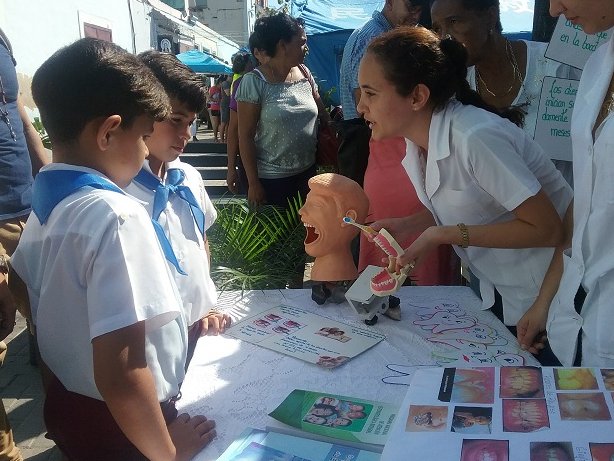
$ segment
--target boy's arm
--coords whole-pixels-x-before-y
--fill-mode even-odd
[[[96,384],[111,413],[118,425],[130,441],[151,461],[188,460],[207,444],[214,436],[213,422],[200,420],[197,427],[190,426],[180,435],[181,446],[175,447],[168,430],[158,401],[153,377],[146,363],[145,350],[145,322],[141,322],[97,337],[92,340],[93,350],[94,375]]]

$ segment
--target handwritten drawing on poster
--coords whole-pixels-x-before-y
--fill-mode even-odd
[[[571,132],[571,119],[579,82],[575,80],[552,77],[544,77],[538,110],[534,140],[549,154],[552,159],[570,161],[572,157]]]
[[[556,61],[564,63],[580,69],[583,69],[586,62],[592,53],[600,46],[608,40],[612,31],[610,30],[593,35],[588,35],[584,33],[579,25],[574,24],[561,15],[558,20],[550,42],[546,51],[545,56]]]

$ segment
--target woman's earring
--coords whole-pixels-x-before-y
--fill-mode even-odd
[[[446,34],[444,37],[444,40],[452,40],[452,36],[450,34]]]

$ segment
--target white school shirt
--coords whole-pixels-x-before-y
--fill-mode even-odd
[[[145,352],[148,366],[154,377],[158,400],[163,401],[178,394],[179,384],[183,381],[187,347],[187,327],[181,313],[181,302],[150,219],[144,207],[133,198],[116,192],[83,187],[57,204],[45,224],[41,225],[34,212],[30,215],[11,263],[27,286],[41,357],[67,390],[102,400],[94,380],[91,339],[142,321],[146,322]],[[45,166],[43,170],[74,170],[104,176],[96,170],[56,163]]]
[[[593,128],[614,72],[614,42],[611,37],[609,42],[598,49],[589,59],[585,66],[577,95],[572,120],[573,163],[575,183],[575,193],[573,213],[574,222],[572,248],[564,253],[564,271],[558,292],[550,308],[547,328],[549,340],[553,350],[564,365],[572,365],[576,350],[576,341],[578,330],[583,329],[582,365],[614,367],[614,220],[614,118],[611,112],[596,131],[596,138],[593,143]],[[581,283],[587,294],[580,316],[574,310],[574,296]]]
[[[434,113],[430,124],[428,154],[425,161],[418,146],[406,139],[407,151],[403,164],[422,203],[431,211],[438,225],[455,225],[462,222],[469,226],[509,221],[515,218],[512,211],[543,188],[560,215],[564,215],[573,195],[571,189],[540,148],[519,128],[507,120],[472,106],[465,106],[453,99],[440,111]],[[515,325],[535,300],[553,253],[553,248],[503,249],[472,247],[465,249],[453,246],[459,256],[479,278],[484,310],[494,305],[494,287],[502,295],[504,319],[507,325]]]
[[[170,194],[168,203],[158,220],[169,240],[181,268],[187,275],[180,274],[172,264],[169,265],[183,302],[184,312],[188,325],[192,325],[207,314],[216,305],[217,297],[216,288],[210,274],[209,258],[205,250],[205,242],[195,222],[188,203],[175,194]],[[217,217],[216,211],[205,189],[200,173],[193,166],[183,163],[178,159],[166,164],[166,170],[173,168],[182,169],[185,174],[184,185],[190,188],[205,216],[205,231],[212,225]],[[153,215],[154,192],[133,180],[125,189],[126,192],[143,202],[149,215]],[[145,161],[144,168],[150,172],[149,163]]]

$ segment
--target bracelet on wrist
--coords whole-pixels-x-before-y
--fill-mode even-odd
[[[467,226],[463,223],[458,223],[457,226],[459,229],[461,236],[461,242],[460,244],[461,248],[468,248],[469,244],[469,235]]]

